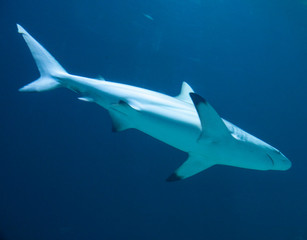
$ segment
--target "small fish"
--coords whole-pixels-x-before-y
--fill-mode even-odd
[[[147,14],[143,13],[143,17],[144,16],[148,19],[152,21],[154,20],[153,17]]]

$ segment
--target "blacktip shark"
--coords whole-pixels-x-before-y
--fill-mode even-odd
[[[121,131],[132,128],[137,129],[161,141],[185,152],[189,155],[187,160],[173,173],[165,180],[172,181],[184,179],[192,176],[214,165],[225,165],[249,169],[262,170],[288,170],[291,166],[291,162],[278,150],[220,117],[213,107],[204,99],[193,91],[187,83],[183,82],[180,95],[174,97],[133,86],[97,79],[93,79],[69,74],[42,45],[37,42],[24,28],[17,24],[18,32],[22,34],[32,54],[41,76],[35,81],[19,89],[22,92],[38,92],[51,90],[60,87],[65,87],[79,94],[79,100],[90,102],[94,102],[107,110],[112,118],[114,132]]]

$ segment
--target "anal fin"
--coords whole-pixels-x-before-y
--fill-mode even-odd
[[[131,128],[131,127],[128,121],[127,120],[127,116],[124,114],[120,112],[116,111],[109,111],[110,117],[111,115],[112,123],[112,131],[115,132],[123,131],[128,129]]]
[[[90,97],[79,97],[78,99],[82,101],[89,102],[94,102],[94,99]]]
[[[127,129],[132,128],[130,118],[132,116],[138,111],[138,108],[130,103],[130,104],[124,101],[121,100],[117,103],[115,103],[110,106],[109,111],[112,121],[112,131],[115,132],[123,131]]]

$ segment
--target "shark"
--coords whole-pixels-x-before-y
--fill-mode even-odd
[[[291,161],[275,148],[243,130],[226,120],[222,119],[213,107],[202,97],[196,93],[186,82],[182,83],[180,95],[174,97],[161,93],[134,86],[113,82],[102,79],[96,79],[73,75],[67,72],[50,53],[21,26],[17,24],[18,32],[22,35],[30,50],[40,73],[40,77],[36,80],[19,89],[22,92],[39,92],[51,90],[61,87],[69,89],[77,93],[78,100],[95,103],[107,110],[112,120],[112,131],[118,132],[130,129],[136,129],[150,136],[187,153],[189,157],[165,180],[174,181],[188,178],[205,170],[215,165],[224,165],[248,169],[261,170],[287,170],[292,166]]]

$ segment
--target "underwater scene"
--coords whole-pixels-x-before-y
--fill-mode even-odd
[[[0,124],[0,240],[118,240],[122,239],[145,240],[307,240],[307,164],[306,160],[307,130],[307,0],[139,0],[11,1],[5,0],[0,2],[0,50],[1,87],[0,92],[1,119]]]

